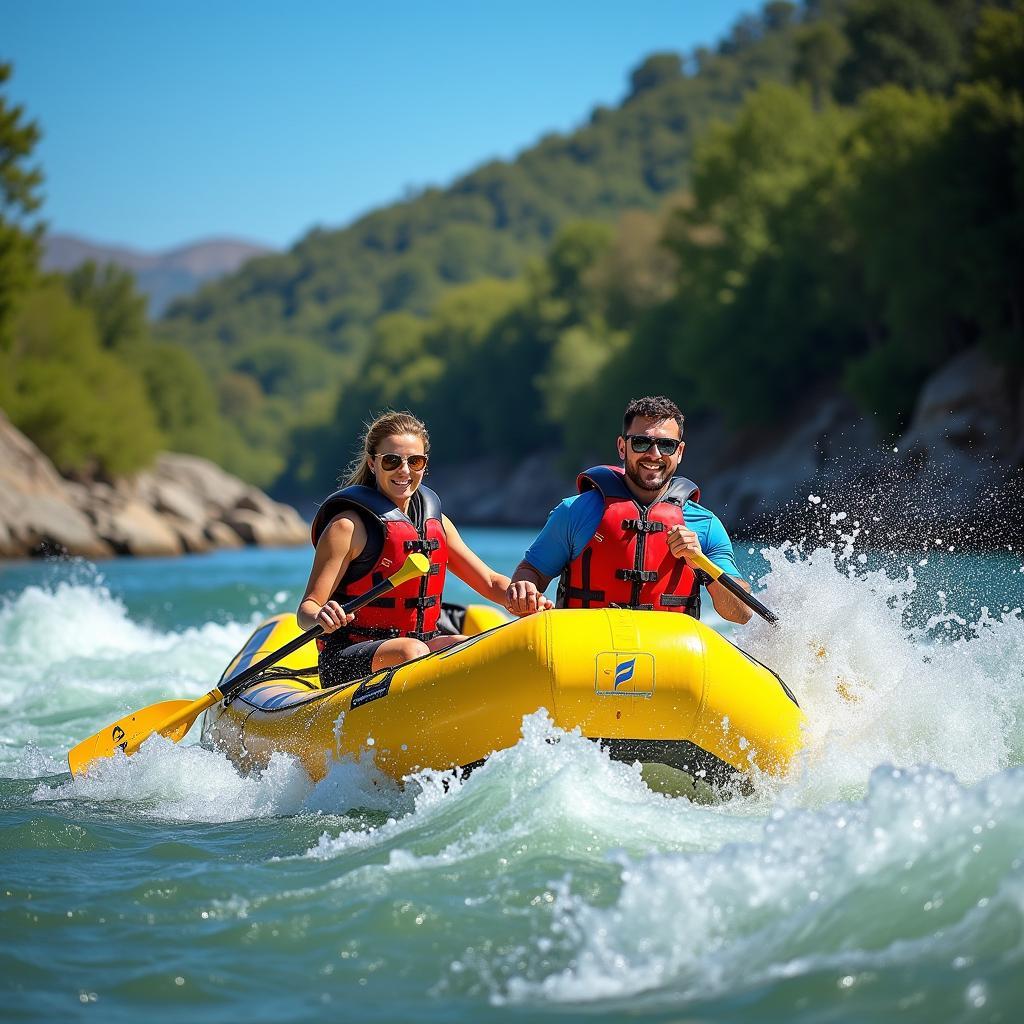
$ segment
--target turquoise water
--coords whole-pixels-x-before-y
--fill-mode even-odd
[[[5,565],[0,570],[0,968],[5,1019],[140,1021],[715,1021],[1012,1020],[1024,1005],[1024,572],[1019,554],[963,555],[931,540],[918,551],[882,556],[845,537],[831,550],[738,548],[744,571],[765,580],[761,597],[783,620],[777,633],[760,623],[727,631],[785,677],[809,715],[807,753],[786,780],[758,780],[750,797],[711,807],[649,791],[636,767],[614,762],[581,737],[556,731],[541,712],[525,720],[522,739],[465,780],[423,772],[400,788],[376,776],[371,763],[339,765],[317,786],[283,756],[259,776],[241,778],[223,758],[196,745],[198,727],[180,746],[156,739],[136,756],[72,781],[63,758],[68,747],[132,707],[207,692],[255,624],[270,613],[294,607],[309,566],[308,550],[230,552],[188,559]],[[530,535],[512,531],[466,530],[467,539],[489,562],[508,571],[517,562]]]

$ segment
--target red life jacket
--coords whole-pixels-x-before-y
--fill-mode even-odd
[[[364,640],[408,636],[427,640],[436,635],[448,556],[447,542],[443,526],[440,499],[432,490],[422,486],[417,490],[421,524],[420,528],[376,488],[356,485],[335,491],[321,505],[313,521],[311,534],[314,547],[332,519],[342,512],[354,511],[364,520],[371,543],[375,539],[370,526],[376,522],[384,533],[381,548],[372,567],[350,565],[331,598],[341,603],[362,594],[400,568],[410,553],[419,552],[427,555],[431,563],[429,573],[405,583],[359,610],[352,626],[328,635],[327,642],[351,644]]]
[[[561,607],[582,608],[613,606],[641,610],[661,610],[685,613],[700,618],[700,580],[686,562],[673,556],[667,544],[667,532],[673,525],[684,524],[683,507],[686,500],[699,500],[699,488],[690,480],[680,477],[673,478],[663,496],[649,506],[642,505],[628,488],[621,467],[599,466],[581,473],[577,481],[579,493],[595,488],[604,500],[604,512],[593,536],[579,555],[568,564],[560,579],[557,604]]]

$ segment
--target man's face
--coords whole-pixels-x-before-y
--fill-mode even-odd
[[[679,425],[674,419],[652,419],[644,417],[634,417],[626,431],[626,437],[620,436],[617,441],[619,457],[623,460],[626,477],[642,492],[656,494],[666,485],[677,469],[685,446],[682,442]],[[646,452],[638,453],[634,450],[632,437],[670,440],[679,442],[678,448],[671,455],[666,455],[658,450],[657,444],[653,444]]]

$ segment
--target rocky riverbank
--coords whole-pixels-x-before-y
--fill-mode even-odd
[[[874,543],[916,545],[922,536],[977,548],[1024,544],[1024,523],[1019,496],[1024,483],[1024,379],[993,363],[980,348],[955,357],[923,386],[910,427],[899,437],[886,436],[875,421],[863,417],[837,389],[811,395],[773,430],[735,432],[712,420],[688,425],[684,473],[702,485],[702,500],[719,514],[734,536],[778,541],[803,537],[829,539],[853,529],[874,534]],[[115,483],[78,483],[62,479],[48,460],[0,414],[0,557],[20,557],[60,550],[95,558],[117,554],[168,555],[253,544],[270,546],[308,543],[308,528],[296,512],[197,456],[164,453],[151,470]],[[575,468],[562,464],[558,452],[544,452],[513,463],[486,457],[458,466],[444,466],[436,452],[428,483],[442,495],[447,513],[459,524],[539,526],[559,499],[575,491]],[[614,453],[614,424],[592,461],[609,461]]]
[[[914,545],[925,535],[977,548],[1024,543],[1024,521],[1019,497],[1024,481],[1024,378],[992,362],[980,347],[960,354],[934,374],[923,387],[911,422],[901,437],[887,436],[874,419],[865,418],[837,388],[811,395],[783,422],[768,430],[736,432],[713,420],[689,424],[682,472],[702,485],[702,500],[719,514],[734,535],[776,541],[821,535],[823,540],[853,529],[876,532],[876,543]],[[538,526],[557,501],[575,491],[574,470],[560,463],[557,451],[510,463],[484,458],[463,467],[437,467],[429,481],[444,498],[446,510],[456,522]],[[593,456],[595,462],[614,460],[614,420],[613,427]],[[675,396],[685,408],[686,396]]]
[[[0,413],[0,557],[15,558],[52,554],[68,554],[96,558],[124,555],[168,556],[248,545],[285,546],[309,542],[308,526],[291,507],[272,500],[261,491],[228,474],[209,461],[192,455],[161,453],[152,469],[117,481],[76,482],[62,478],[48,458]]]

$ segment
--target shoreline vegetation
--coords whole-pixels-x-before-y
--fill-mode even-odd
[[[156,472],[170,450],[212,460],[231,474],[305,510],[331,490],[365,419],[384,407],[413,409],[432,429],[434,481],[461,522],[535,524],[572,485],[577,470],[608,458],[619,412],[630,396],[658,391],[672,395],[687,413],[688,452],[682,468],[737,535],[793,537],[828,508],[874,516],[886,502],[903,532],[959,519],[965,543],[981,547],[1013,542],[1024,455],[1024,197],[1020,179],[1024,132],[1024,4],[1019,0],[777,0],[740,20],[720,43],[685,54],[653,53],[633,71],[621,105],[595,108],[577,131],[546,136],[512,161],[494,161],[336,230],[314,229],[288,252],[260,256],[148,322],[145,301],[127,270],[87,263],[64,275],[39,269],[41,171],[29,162],[40,130],[0,94],[3,212],[0,218],[0,408],[65,477],[96,495]]]

